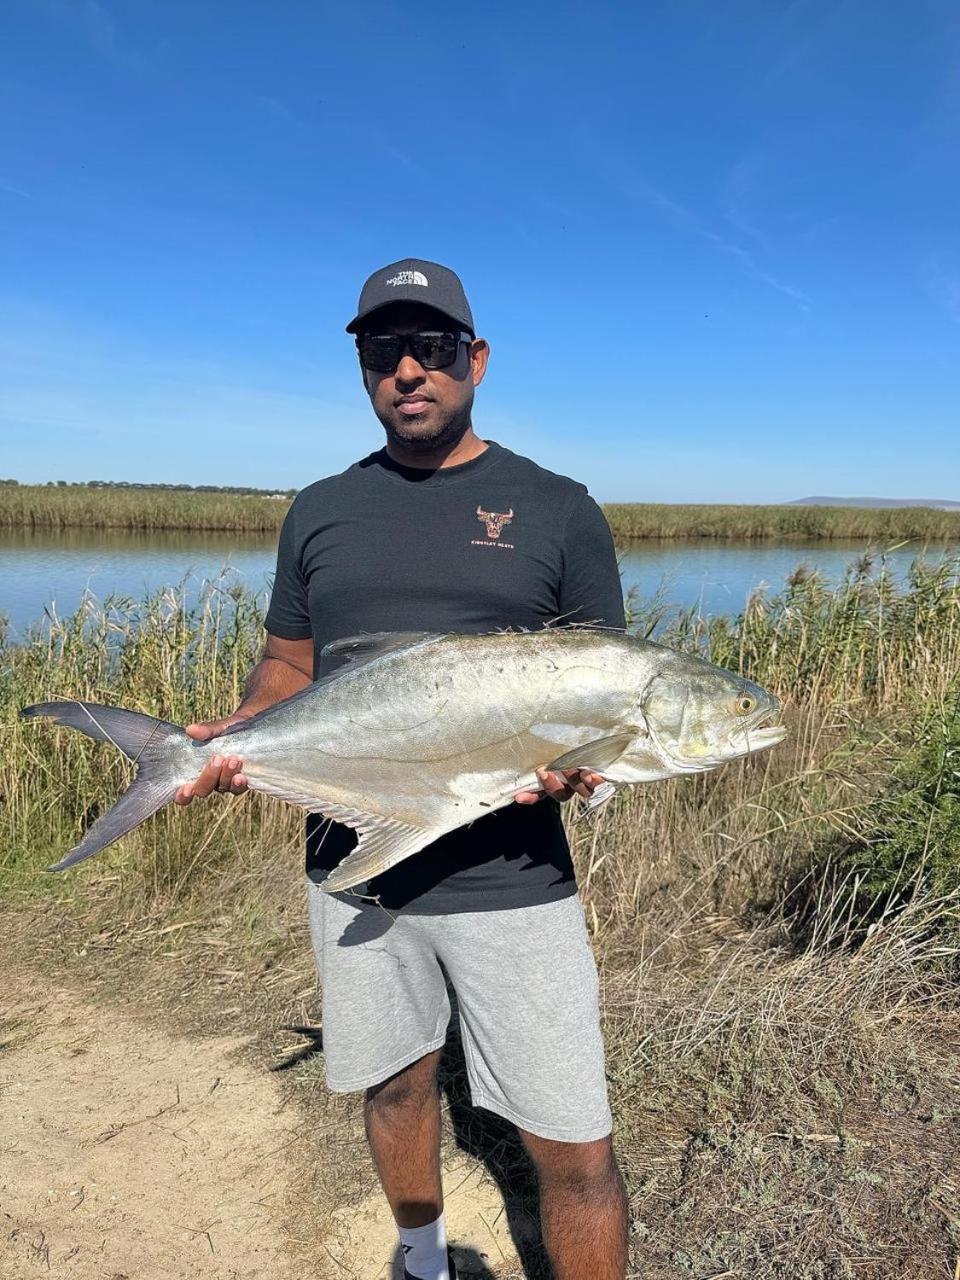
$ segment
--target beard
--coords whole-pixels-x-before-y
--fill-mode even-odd
[[[452,414],[443,417],[428,426],[424,420],[428,414],[398,421],[390,417],[378,415],[387,435],[388,443],[407,453],[427,455],[454,448],[471,426],[472,398],[470,402],[462,406]]]

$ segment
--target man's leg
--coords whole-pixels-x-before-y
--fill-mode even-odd
[[[623,1182],[613,1152],[610,1138],[581,1143],[561,1142],[538,1137],[521,1129],[521,1138],[538,1172],[543,1239],[556,1280],[625,1280],[627,1258],[627,1201]]]
[[[367,1090],[365,1101],[365,1128],[378,1174],[398,1227],[420,1228],[437,1220],[443,1210],[440,1158],[440,1135],[441,1113],[436,1069],[442,1052],[435,1050],[382,1083]]]
[[[444,979],[425,923],[430,917],[392,917],[375,905],[344,903],[311,884],[309,894],[311,932],[323,989],[323,1036],[327,1084],[338,1092],[366,1091],[365,1124],[377,1169],[399,1229],[407,1273],[421,1280],[446,1280],[456,1272],[449,1267],[443,1218],[439,1151],[440,1111],[436,1080],[437,1062],[451,1012]]]

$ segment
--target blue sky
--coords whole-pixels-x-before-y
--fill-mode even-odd
[[[669,0],[640,4],[491,3],[481,7],[234,0],[228,5],[147,0],[6,0],[0,61],[0,474],[26,481],[90,478],[304,486],[381,444],[343,327],[369,270],[411,253],[457,268],[494,354],[474,412],[477,430],[587,483],[600,500],[776,502],[814,493],[960,498],[960,15],[949,1]]]

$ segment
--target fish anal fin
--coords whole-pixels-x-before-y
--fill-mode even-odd
[[[551,771],[582,768],[596,771],[602,773],[619,759],[635,739],[642,731],[635,727],[631,727],[616,734],[600,738],[569,750],[552,761],[545,767]]]
[[[412,826],[389,819],[380,819],[374,827],[357,828],[360,836],[358,847],[339,864],[322,883],[322,888],[329,893],[343,892],[369,880],[392,867],[438,838],[439,833]],[[334,813],[326,814],[339,820]]]
[[[309,784],[272,776],[251,768],[246,774],[251,788],[299,805],[356,831],[360,840],[357,848],[334,869],[321,886],[329,892],[339,892],[353,887],[390,868],[435,840],[450,827],[430,828],[386,815],[372,813],[355,807],[348,797],[322,796],[309,789]]]

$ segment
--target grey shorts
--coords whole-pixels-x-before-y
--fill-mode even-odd
[[[323,994],[323,1042],[328,1086],[335,1091],[361,1090],[381,1082],[444,1043],[451,1012],[444,972],[455,990],[472,1101],[540,1137],[569,1142],[593,1141],[611,1132],[599,1021],[597,972],[579,900],[575,895],[549,904],[505,910],[438,915],[390,914],[374,903],[345,904],[308,882],[310,926]]]

